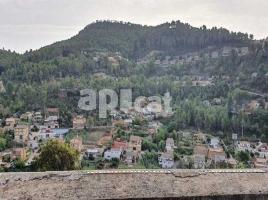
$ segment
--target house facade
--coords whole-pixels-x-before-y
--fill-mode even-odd
[[[173,138],[167,138],[166,141],[166,151],[169,152],[173,152],[175,147],[174,140]]]
[[[72,121],[73,125],[73,129],[76,129],[81,130],[85,128],[86,124],[86,119],[83,115],[79,115],[73,118],[73,123]]]
[[[17,122],[17,119],[13,117],[9,118],[6,118],[5,121],[5,130],[14,130],[14,128]]]
[[[174,158],[173,154],[169,153],[162,153],[159,157],[158,159],[159,163],[160,166],[164,169],[168,169],[173,168],[174,164]]]
[[[49,128],[54,128],[52,129],[57,128],[59,128],[58,117],[59,116],[54,115],[56,116],[51,116],[47,117],[44,121],[44,125],[48,127]]]
[[[12,159],[20,159],[24,161],[27,159],[27,155],[26,150],[25,148],[14,148],[12,151]]]
[[[226,156],[224,150],[221,148],[209,148],[208,153],[208,159],[210,159],[210,160],[215,162],[216,163],[225,162],[226,160]]]
[[[122,153],[122,151],[118,149],[112,149],[108,150],[104,152],[104,158],[107,160],[113,160],[111,159],[116,158],[120,160]]]
[[[29,139],[29,126],[27,125],[17,125],[14,129],[14,141],[18,143],[26,143]]]
[[[141,151],[141,147],[142,141],[141,137],[132,135],[131,134],[128,145],[128,149],[134,152],[140,153]]]

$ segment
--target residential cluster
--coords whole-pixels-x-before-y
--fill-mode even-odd
[[[13,134],[12,142],[12,146],[0,152],[0,163],[1,167],[10,168],[14,160],[19,159],[23,161],[28,165],[39,155],[41,146],[51,139],[67,142],[80,153],[81,162],[86,169],[90,168],[106,168],[115,167],[112,163],[116,163],[116,167],[132,168],[145,167],[147,161],[153,163],[153,167],[168,169],[177,168],[193,168],[197,169],[214,168],[238,168],[242,167],[263,168],[268,168],[268,145],[257,139],[254,141],[240,141],[241,136],[236,134],[232,134],[232,143],[225,144],[225,138],[219,135],[208,133],[204,133],[198,130],[185,130],[174,132],[166,136],[160,135],[162,125],[161,120],[172,116],[174,112],[162,110],[162,105],[148,98],[144,98],[139,101],[139,110],[132,108],[125,110],[118,110],[110,113],[111,125],[101,126],[90,126],[86,117],[82,115],[74,114],[72,120],[72,127],[61,127],[60,118],[61,118],[59,108],[46,108],[44,112],[27,112],[20,115],[17,114],[13,116],[2,120],[2,125],[1,132]],[[257,109],[260,105],[259,101],[253,100],[244,107],[247,112]],[[221,99],[216,98],[209,102],[203,102],[209,105],[212,103],[217,105],[221,104]]]
[[[220,57],[227,57],[233,55],[231,54],[235,54],[240,57],[245,56],[249,54],[249,48],[247,47],[239,47],[241,48],[233,47],[226,46],[219,50],[213,50],[214,48],[213,47],[209,47],[207,51],[207,52],[202,53],[198,52],[194,52],[183,55],[177,56],[163,56],[161,51],[153,51],[149,53],[146,57],[142,58],[137,61],[138,64],[146,64],[152,61],[153,61],[155,65],[158,65],[162,67],[168,67],[174,65],[181,64],[190,64],[202,60],[203,58],[216,59]]]

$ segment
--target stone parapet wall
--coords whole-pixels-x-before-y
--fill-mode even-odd
[[[85,171],[26,173],[4,173],[0,174],[0,200],[19,199],[35,199],[42,200],[46,199],[50,200],[63,199],[130,199],[167,199],[190,200],[268,200],[268,173],[261,170],[257,171],[247,170],[249,171],[199,170],[116,170],[112,171]]]

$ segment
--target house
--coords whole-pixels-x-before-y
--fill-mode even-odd
[[[252,152],[253,150],[251,146],[250,142],[246,141],[240,141],[239,143],[238,141],[237,147],[238,151],[245,151]]]
[[[204,145],[198,144],[200,145],[196,145],[194,148],[193,153],[195,155],[204,155],[206,157],[208,154],[208,149],[206,145]]]
[[[55,116],[59,117],[59,108],[47,108],[45,112],[45,114],[46,118],[50,116]]]
[[[221,148],[209,148],[208,153],[208,159],[211,159],[209,160],[216,162],[214,163],[225,162],[226,160],[226,156],[224,150]]]
[[[131,135],[128,143],[128,147],[126,151],[126,159],[125,161],[129,164],[136,163],[139,159],[141,151],[141,147],[142,141],[141,137],[137,136]]]
[[[225,57],[230,56],[232,51],[232,48],[230,47],[224,47],[222,51],[222,56]]]
[[[99,148],[93,147],[95,148],[90,148],[85,151],[84,158],[87,159],[94,159],[102,156],[103,152],[103,148]]]
[[[10,150],[6,150],[1,152],[0,153],[0,166],[7,168],[9,168],[11,164],[10,165],[10,160],[12,157],[12,151]]]
[[[193,135],[193,140],[195,144],[201,144],[205,143],[206,139],[206,135],[200,132],[198,133]]]
[[[152,102],[148,104],[147,107],[146,107],[149,113],[158,114],[160,114],[163,110],[161,103],[156,102]]]
[[[38,134],[38,140],[46,140],[53,139],[54,137],[53,130],[49,128],[43,128],[39,131],[41,132]]]
[[[29,126],[27,125],[17,125],[14,129],[14,141],[18,143],[26,143],[29,139]]]
[[[58,117],[59,116],[53,115],[55,116],[50,116],[45,119],[44,121],[44,125],[48,127],[49,128],[59,128]]]
[[[252,80],[253,79],[257,78],[258,74],[257,72],[253,72],[251,75]]]
[[[256,152],[258,152],[259,156],[257,157],[264,158],[268,158],[268,145],[265,143],[259,143],[256,148]]]
[[[178,132],[178,134],[182,135],[183,138],[191,138],[192,134],[192,133],[188,131],[184,131],[182,132]]]
[[[69,131],[69,129],[67,128],[54,128],[53,130],[53,134],[54,138],[59,138],[63,139]]]
[[[236,142],[237,142],[238,138],[238,134],[234,133],[232,133],[232,140]]]
[[[123,152],[119,149],[112,149],[114,148],[111,149],[104,152],[104,157],[106,160],[110,160],[114,158],[116,158],[120,160],[122,153]]]
[[[33,150],[38,149],[39,145],[39,143],[38,138],[41,131],[39,130],[37,131],[31,131],[29,135],[28,147]]]
[[[246,114],[250,114],[254,111],[260,107],[260,103],[256,100],[253,100],[247,104],[244,109],[244,110]]]
[[[220,142],[219,138],[215,137],[214,137],[210,139],[209,146],[212,148],[219,148],[220,146]]]
[[[125,156],[125,162],[129,165],[130,165],[137,162],[138,161],[138,157],[137,156],[133,151],[129,150],[127,150]]]
[[[74,138],[70,140],[70,146],[77,150],[79,152],[81,152],[83,148],[82,139],[83,138],[76,137],[78,138]]]
[[[205,168],[206,160],[206,158],[208,154],[208,148],[204,145],[196,145],[194,148],[193,154],[194,168],[198,169],[202,169]]]
[[[214,59],[219,57],[219,55],[218,51],[213,51],[211,54],[211,58],[213,58]]]
[[[195,154],[197,155],[193,155],[194,168],[197,169],[204,169],[206,165],[206,157],[205,155],[201,155]]]
[[[254,168],[267,168],[267,159],[263,158],[254,158],[253,162]]]
[[[141,137],[132,135],[131,134],[128,145],[128,149],[135,152],[139,152],[137,153],[141,152],[141,147],[142,141]]]
[[[14,130],[14,128],[17,122],[17,119],[13,117],[9,118],[6,118],[5,121],[5,130]]]
[[[83,117],[83,115],[79,115],[73,118],[73,129],[76,129],[81,130],[85,128],[86,124],[86,119],[87,118]]]
[[[204,100],[203,103],[204,106],[210,107],[211,105],[210,101],[208,100]]]
[[[43,117],[41,113],[42,112],[35,112],[33,115],[32,119],[33,123],[42,123],[43,119]]]
[[[244,56],[248,54],[249,54],[249,48],[247,47],[241,47],[239,50],[238,55],[240,56]]]
[[[213,100],[213,104],[217,105],[221,105],[222,101],[221,98],[214,98]]]
[[[118,149],[122,151],[126,151],[128,147],[128,143],[125,141],[115,140],[112,145],[113,150],[114,149]]]
[[[25,112],[27,113],[23,113],[20,117],[21,120],[28,121],[32,120],[33,116],[33,113],[31,112]]]
[[[167,138],[166,141],[166,151],[169,152],[173,152],[175,147],[173,138]]]
[[[162,154],[158,157],[159,165],[164,169],[168,169],[173,167],[174,165],[174,157],[173,153],[160,153]]]
[[[131,119],[115,119],[113,120],[112,121],[112,125],[114,126],[123,128],[127,128],[131,125],[133,120]]]
[[[38,140],[46,140],[59,138],[57,139],[63,139],[67,133],[68,133],[69,129],[56,129],[46,128],[42,128],[38,136]]]
[[[118,66],[119,65],[119,61],[114,57],[111,56],[107,57],[108,61],[114,66]]]
[[[13,148],[12,151],[12,158],[13,160],[18,158],[24,161],[27,159],[27,155],[26,150],[25,148]]]

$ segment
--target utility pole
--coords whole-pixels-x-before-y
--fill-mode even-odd
[[[244,103],[242,106],[242,116],[241,129],[241,133],[243,139],[244,137],[244,112],[245,114]]]

